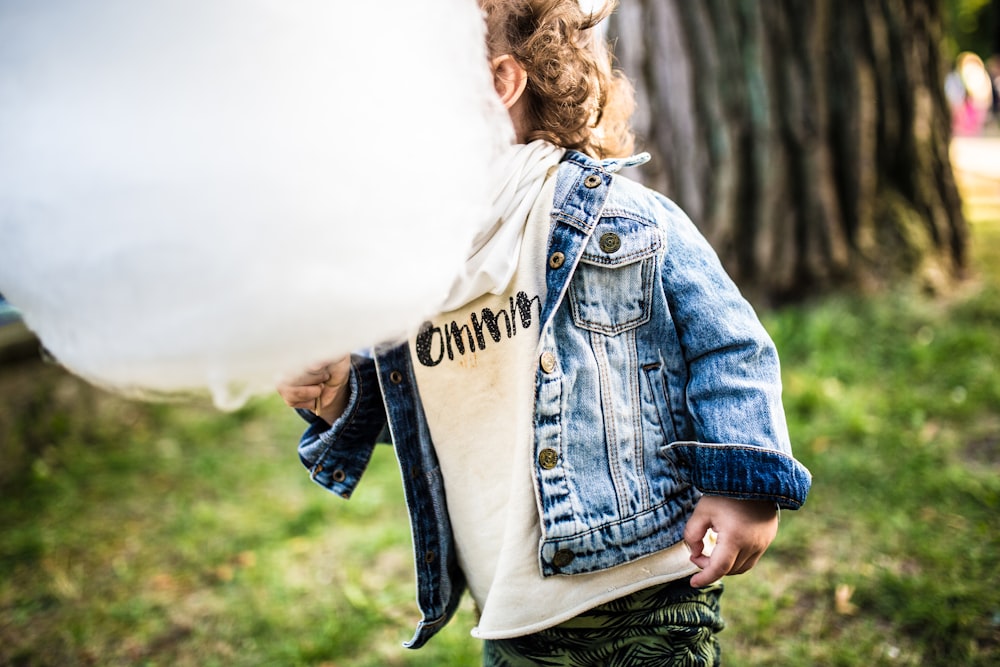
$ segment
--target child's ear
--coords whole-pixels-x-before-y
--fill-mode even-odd
[[[505,54],[492,59],[492,65],[495,87],[500,98],[505,107],[509,109],[519,100],[527,85],[527,72],[511,55]]]

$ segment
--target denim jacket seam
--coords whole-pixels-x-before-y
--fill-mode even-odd
[[[606,257],[603,255],[594,255],[583,252],[581,256],[581,263],[600,266],[626,266],[635,263],[640,260],[655,256],[660,246],[661,245],[657,244],[624,255],[607,258],[609,261],[600,261]]]
[[[547,544],[576,540],[604,532],[610,528],[616,528],[626,524],[633,523],[642,520],[643,517],[652,514],[665,507],[670,506],[677,498],[669,498],[659,503],[641,511],[613,521],[603,523],[599,526],[593,527],[585,531],[578,532],[565,536],[554,536],[550,537],[546,536],[542,541]]]
[[[764,445],[755,445],[747,443],[710,443],[694,441],[678,441],[666,445],[665,448],[691,448],[696,449],[701,448],[710,449],[723,452],[739,452],[743,451],[750,452],[774,454],[779,455],[790,460],[795,461],[794,456],[775,448]]]
[[[564,212],[560,210],[552,213],[551,218],[554,223],[561,223],[566,224],[583,233],[588,235],[593,231],[596,226],[596,220],[594,224],[588,224],[588,222],[577,217]]]
[[[644,227],[659,229],[663,225],[655,219],[644,215],[638,212],[633,209],[622,206],[617,202],[612,202],[603,209],[601,217],[611,219],[624,219],[641,224]]]
[[[799,499],[790,497],[784,494],[748,491],[734,491],[721,489],[699,488],[700,493],[710,496],[716,496],[732,498],[770,500],[780,500],[792,505],[799,506],[803,502]]]

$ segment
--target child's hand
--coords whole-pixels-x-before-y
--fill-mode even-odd
[[[708,585],[727,575],[742,574],[754,566],[776,536],[778,525],[778,513],[774,503],[754,500],[741,500],[706,495],[699,500],[685,530],[684,540],[691,550],[691,560],[703,570],[692,577],[690,583],[691,587],[700,587]],[[710,528],[717,534],[717,541],[710,555],[704,553],[703,539]]]
[[[277,390],[286,403],[291,407],[311,410],[327,422],[331,424],[343,413],[347,406],[350,388],[350,355],[345,356],[332,362],[319,364],[307,369],[301,374],[288,379],[278,385]]]

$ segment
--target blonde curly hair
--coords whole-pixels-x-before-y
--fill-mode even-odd
[[[582,10],[579,0],[479,0],[486,18],[489,57],[510,54],[527,72],[525,115],[528,141],[542,139],[564,148],[578,150],[597,158],[626,157],[632,153],[634,138],[629,122],[634,108],[634,94],[631,84],[621,71],[614,67],[609,46],[596,27],[615,10],[616,0],[596,3],[592,14]]]

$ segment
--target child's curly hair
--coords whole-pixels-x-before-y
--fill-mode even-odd
[[[543,139],[562,147],[581,151],[597,158],[626,157],[632,153],[634,138],[629,123],[634,107],[633,88],[622,72],[613,67],[610,50],[603,36],[594,28],[616,8],[616,0],[598,3],[592,14],[582,11],[579,0],[479,0],[486,17],[488,50],[491,57],[510,54],[524,67],[528,75],[526,101],[527,141]]]

